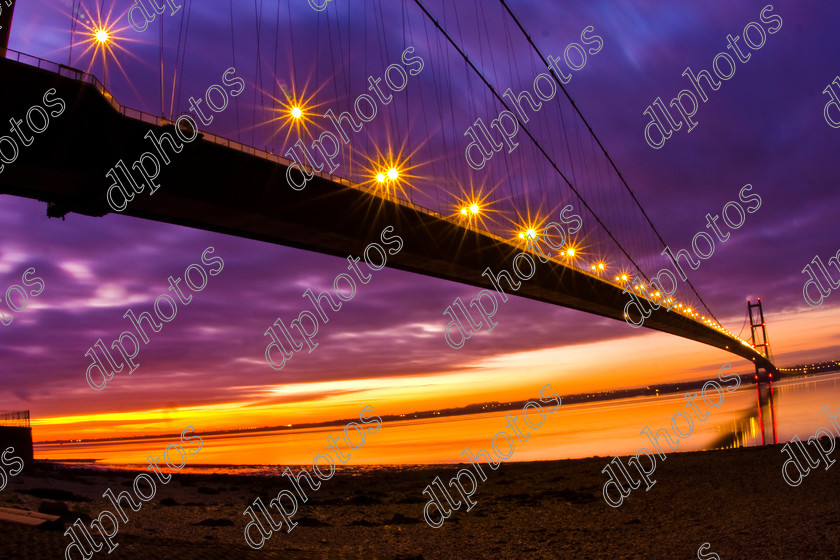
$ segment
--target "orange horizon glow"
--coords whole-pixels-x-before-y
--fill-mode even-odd
[[[549,384],[559,396],[686,380],[714,379],[721,364],[731,363],[733,372],[744,373],[752,369],[750,362],[724,351],[663,333],[650,331],[643,334],[596,342],[495,355],[463,366],[459,371],[403,376],[376,377],[236,387],[246,390],[247,398],[232,402],[220,402],[191,406],[125,411],[104,410],[94,413],[36,417],[31,421],[34,441],[64,440],[156,435],[179,432],[185,425],[195,425],[197,432],[310,423],[357,418],[361,409],[367,405],[373,406],[373,414],[392,415],[459,407],[484,402],[512,402],[535,398],[544,385]],[[808,313],[807,328],[802,326],[802,315],[795,312],[777,314],[769,332],[774,348],[782,348],[792,355],[802,354],[805,348],[831,348],[834,344],[832,313],[829,309]],[[780,367],[806,360],[779,360]]]

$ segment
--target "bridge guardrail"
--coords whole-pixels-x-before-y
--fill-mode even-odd
[[[97,77],[85,71],[7,48],[6,58],[32,66],[51,71],[67,78],[92,84],[112,107],[121,114],[130,118],[158,126],[162,126],[174,123],[168,119],[147,113],[143,111],[121,105]],[[399,198],[394,195],[376,193],[376,190],[342,177],[310,169],[314,174],[324,179],[368,193],[441,219],[455,223],[453,219],[438,212],[424,207],[413,202]],[[205,140],[290,167],[294,162],[274,153],[247,145],[240,142],[204,131],[200,131]],[[486,231],[471,226],[468,228],[498,237]]]

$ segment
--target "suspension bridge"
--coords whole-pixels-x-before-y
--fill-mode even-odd
[[[388,267],[487,289],[494,288],[482,271],[508,269],[515,254],[530,250],[522,240],[550,218],[550,212],[531,214],[527,193],[498,194],[493,212],[489,192],[475,192],[471,179],[449,180],[445,172],[464,162],[438,158],[444,172],[421,178],[411,175],[418,149],[405,158],[392,156],[390,145],[386,155],[364,156],[367,162],[352,167],[352,156],[344,167],[348,175],[370,175],[370,180],[353,180],[313,170],[314,177],[303,190],[290,189],[285,177],[293,162],[267,149],[261,149],[202,130],[198,139],[190,143],[161,170],[158,180],[162,185],[153,196],[137,195],[122,214],[221,233],[337,256],[359,255],[385,226],[393,226],[405,243],[404,249],[387,260]],[[86,71],[9,50],[0,65],[5,84],[14,84],[4,95],[6,115],[21,115],[51,87],[68,104],[65,113],[0,175],[0,192],[45,202],[50,217],[64,217],[71,213],[99,217],[113,212],[106,202],[107,172],[117,161],[149,150],[146,133],[174,132],[173,119],[124,107],[97,77]],[[603,211],[590,196],[609,201],[629,193],[651,230],[645,234],[663,241],[598,140],[590,134],[583,149],[565,158],[539,147],[552,169],[537,170],[532,178],[550,208],[560,206],[550,198],[558,194],[542,190],[546,184],[566,185],[585,209],[584,222],[591,231],[586,239],[570,240],[567,248],[586,246],[598,257],[587,262],[570,250],[537,266],[533,278],[523,282],[516,295],[621,321],[634,278],[649,279],[644,270],[656,270],[650,246],[639,248],[642,258],[633,259],[618,238],[637,229],[639,221],[621,226],[617,211]],[[777,372],[764,339],[746,341],[723,327],[708,309],[679,302],[668,312],[659,292],[640,296],[657,305],[643,326],[710,345],[749,360],[768,375]],[[578,138],[592,131],[569,96],[565,111]],[[291,113],[283,118],[291,122],[302,115],[303,98],[295,94],[279,109]],[[615,275],[603,270],[609,248],[626,261]],[[507,213],[513,229],[499,228],[490,215]],[[582,161],[596,153],[601,159],[595,172],[582,168]],[[112,39],[101,28],[91,29],[92,42],[106,43]],[[490,176],[506,165],[500,157],[488,167]],[[535,145],[543,142],[536,127],[529,136]],[[366,142],[353,141],[355,152],[363,151]],[[472,186],[453,195],[454,184]],[[417,201],[437,204],[438,210],[426,208]],[[473,216],[485,211],[489,221]],[[393,169],[393,176],[382,176],[385,169]],[[451,195],[448,202],[440,203],[441,196]],[[409,192],[416,182],[419,194]],[[161,114],[166,113],[162,94]],[[514,208],[519,200],[525,210]]]

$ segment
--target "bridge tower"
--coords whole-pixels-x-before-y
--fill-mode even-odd
[[[773,444],[777,443],[777,437],[775,411],[775,406],[773,398],[773,371],[761,372],[761,368],[756,364],[755,378],[758,403],[759,422],[763,446],[766,442],[763,409],[768,410],[772,424]],[[748,300],[748,311],[751,329],[751,342],[752,346],[762,352],[767,359],[771,359],[769,342],[767,336],[766,325],[760,296],[755,304]],[[760,382],[767,380],[766,384]],[[762,373],[766,374],[765,378]]]
[[[761,300],[759,296],[755,305],[748,299],[748,311],[751,329],[751,341],[752,347],[757,349],[762,352],[767,359],[770,360],[770,347],[767,335],[766,326]],[[756,379],[759,379],[760,368],[756,363]],[[773,379],[773,373],[769,371],[767,372],[769,379]],[[754,313],[755,307],[758,310]]]

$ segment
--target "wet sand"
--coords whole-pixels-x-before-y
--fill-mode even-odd
[[[164,559],[314,558],[377,559],[528,558],[693,559],[704,542],[723,559],[766,558],[837,558],[840,554],[838,469],[812,471],[796,489],[782,481],[780,445],[768,447],[672,454],[654,472],[657,483],[650,491],[634,490],[618,510],[607,506],[601,496],[607,458],[504,464],[496,471],[484,468],[488,476],[473,497],[479,503],[468,513],[462,505],[439,530],[429,527],[421,518],[426,499],[421,492],[438,474],[446,482],[459,467],[435,466],[378,469],[362,474],[339,471],[301,506],[294,518],[299,524],[291,533],[275,532],[260,551],[251,550],[244,542],[245,508],[259,495],[266,504],[280,489],[292,489],[288,479],[262,476],[175,474],[139,512],[126,511],[130,523],[122,525],[115,539],[120,545],[109,558]],[[61,500],[71,512],[68,524],[81,514],[96,517],[102,509],[114,509],[101,495],[109,486],[117,493],[130,487],[136,472],[73,468],[39,462],[31,473],[14,476],[0,496],[0,507],[37,510],[56,489],[72,493]],[[69,539],[59,531],[0,524],[0,559],[62,558]],[[109,556],[105,548],[93,558]]]

